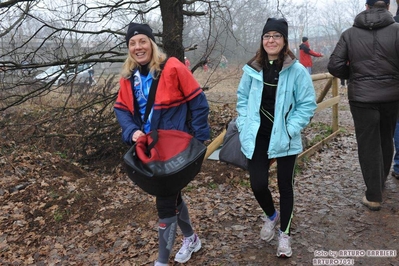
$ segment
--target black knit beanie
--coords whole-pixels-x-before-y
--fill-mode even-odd
[[[388,5],[390,4],[390,0],[367,0],[366,3],[367,5],[372,6],[377,2],[379,1],[383,1]]]
[[[308,41],[308,37],[304,37],[306,36],[302,37],[302,42],[304,42]]]
[[[269,18],[266,23],[263,29],[261,38],[264,34],[270,31],[276,31],[280,33],[284,36],[285,39],[288,39],[288,24],[286,20],[282,18],[279,19],[275,18]]]
[[[126,43],[128,47],[128,45],[130,38],[134,36],[139,34],[143,34],[147,36],[155,42],[155,40],[152,30],[148,24],[141,24],[132,22],[132,23],[129,24],[128,29],[126,35]]]

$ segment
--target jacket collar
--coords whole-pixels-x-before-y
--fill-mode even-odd
[[[294,54],[289,50],[287,55],[285,56],[282,69],[283,71],[286,67],[287,68],[293,64],[296,60],[296,58]],[[255,71],[259,72],[262,70],[262,66],[256,61],[255,60],[256,56],[252,57],[247,63],[247,65],[254,69]]]

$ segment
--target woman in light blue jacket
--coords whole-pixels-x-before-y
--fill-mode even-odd
[[[288,257],[292,256],[290,228],[293,211],[293,196],[294,168],[297,156],[303,150],[301,138],[301,131],[308,124],[314,113],[317,106],[313,84],[310,76],[306,69],[300,64],[288,47],[288,23],[283,19],[269,18],[263,29],[260,48],[256,56],[243,67],[244,72],[237,91],[237,125],[243,152],[248,159],[251,187],[254,195],[267,217],[261,231],[260,238],[266,241],[271,241],[275,234],[275,228],[280,220],[279,237],[279,242],[277,250],[277,257]],[[271,193],[268,187],[269,167],[271,159],[277,159],[277,176],[280,195],[280,213],[275,209]]]

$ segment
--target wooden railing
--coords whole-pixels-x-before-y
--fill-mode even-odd
[[[299,155],[298,158],[307,157],[311,155],[321,148],[320,147],[333,138],[339,133],[338,104],[340,100],[340,97],[338,93],[338,79],[334,77],[328,73],[324,73],[320,74],[311,75],[313,82],[318,81],[325,80],[327,81],[323,89],[320,93],[317,98],[317,106],[316,113],[328,108],[332,107],[332,122],[331,126],[332,130],[332,133],[314,145],[308,148]],[[207,147],[207,151],[205,155],[205,160],[217,149],[222,145],[224,136],[226,132],[225,128]],[[325,100],[325,99],[330,89],[332,93],[331,97]]]

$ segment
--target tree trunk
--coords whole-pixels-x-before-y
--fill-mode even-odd
[[[184,58],[183,36],[183,26],[184,22],[183,13],[183,0],[160,0],[160,5],[161,13],[163,24],[163,31],[162,35],[163,41],[163,48],[167,55],[176,57],[183,62]]]

